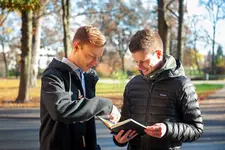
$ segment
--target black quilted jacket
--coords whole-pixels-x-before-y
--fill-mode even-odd
[[[145,76],[139,75],[133,78],[127,85],[125,89],[124,96],[124,102],[122,108],[122,116],[121,120],[132,118],[145,125],[148,126],[152,125],[156,123],[165,123],[167,127],[167,131],[165,135],[161,138],[155,138],[148,135],[138,136],[131,140],[128,144],[128,150],[149,150],[158,149],[156,150],[164,149],[180,149],[183,142],[188,142],[193,141],[199,138],[203,132],[203,122],[200,111],[194,86],[188,78],[184,76],[183,68],[180,62],[175,60],[172,56],[167,56],[165,60],[165,65],[159,70],[155,72],[147,77]],[[121,144],[117,143],[114,138],[115,144],[119,146],[124,146],[126,144]]]

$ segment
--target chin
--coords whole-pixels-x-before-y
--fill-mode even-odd
[[[142,71],[143,75],[145,76],[149,74],[149,72],[147,71]]]
[[[87,72],[88,72],[89,69],[85,69],[82,71]]]
[[[84,70],[84,72],[88,72],[91,68],[90,67],[86,67]]]

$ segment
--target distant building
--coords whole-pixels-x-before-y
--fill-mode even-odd
[[[41,48],[38,53],[39,57],[38,60],[38,65],[39,69],[45,69],[53,58],[56,57],[56,56],[59,51],[59,49],[54,49],[51,47],[43,47],[45,48]],[[19,73],[19,67],[20,53],[21,53],[20,49],[16,48],[12,50],[7,46],[4,49],[7,60],[8,68],[8,70],[17,70]],[[4,77],[5,75],[5,65],[4,61],[3,52],[1,45],[0,46],[0,77]]]
[[[54,57],[56,57],[57,53],[58,53],[58,49],[54,49],[51,47],[44,47],[40,49],[39,54],[39,60],[38,64],[40,69],[45,69]]]

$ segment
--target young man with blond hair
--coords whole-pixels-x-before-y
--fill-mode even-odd
[[[96,27],[90,26],[82,26],[76,32],[73,41],[73,49],[68,58],[64,58],[60,61],[54,58],[42,75],[42,79],[40,108],[41,112],[40,142],[40,150],[99,150],[100,148],[97,144],[96,140],[95,115],[108,115],[112,121],[116,122],[120,119],[120,114],[118,110],[108,99],[97,97],[95,97],[95,86],[98,80],[98,78],[95,71],[90,68],[97,65],[99,59],[103,53],[103,47],[106,41],[104,35]]]
[[[163,44],[161,39],[157,32],[151,29],[143,29],[135,33],[129,42],[129,48],[133,58],[141,74],[134,77],[126,86],[124,94],[124,100],[121,113],[121,120],[131,118],[141,123],[147,127],[145,130],[146,135],[139,135],[134,131],[130,130],[125,133],[122,129],[118,134],[114,136],[114,143],[119,146],[124,146],[128,144],[128,150],[177,150],[181,149],[182,143],[196,140],[203,134],[203,122],[200,111],[196,92],[195,93],[195,88],[190,79],[185,76],[183,67],[180,61],[169,55],[165,55],[163,59]]]

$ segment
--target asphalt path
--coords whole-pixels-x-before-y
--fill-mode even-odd
[[[39,109],[10,109],[0,108],[0,150],[39,150],[39,141],[38,143],[39,135],[40,120],[39,117]],[[200,101],[200,106],[204,122],[204,132],[202,136],[196,141],[189,143],[183,143],[183,150],[225,150],[225,88],[211,95],[207,99]],[[107,128],[98,120],[96,120],[98,142],[103,150],[126,150],[126,147],[121,148],[115,146],[112,140],[112,136]]]

